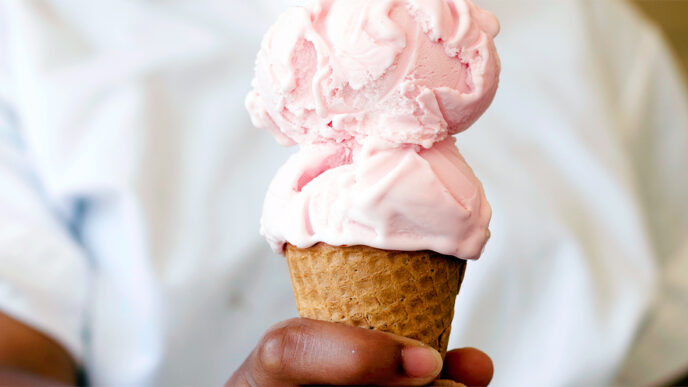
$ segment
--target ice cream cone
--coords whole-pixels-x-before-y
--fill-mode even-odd
[[[363,246],[341,247],[320,243],[304,250],[288,244],[285,250],[298,311],[302,317],[343,323],[348,325],[384,331],[418,340],[436,349],[444,356],[446,352],[454,310],[454,302],[465,273],[466,261],[430,251],[392,251]]]

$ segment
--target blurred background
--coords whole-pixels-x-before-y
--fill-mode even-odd
[[[633,0],[633,2],[640,10],[660,27],[673,47],[681,64],[685,74],[688,73],[688,1],[684,0]]]
[[[688,82],[688,0],[631,0],[630,2],[658,27],[666,38],[674,52],[679,65],[683,71],[684,81]],[[664,380],[663,384],[677,386],[688,386],[688,365],[685,370],[668,377]],[[646,364],[656,362],[663,362],[662,355],[658,355],[652,360],[644,357],[641,362]],[[627,363],[628,368],[642,369],[643,365],[632,362]],[[672,347],[672,343],[664,343],[665,347]],[[643,346],[642,342],[640,345],[636,345],[636,351]],[[626,380],[633,380],[633,377]]]
[[[688,1],[684,0],[632,0],[635,6],[661,29],[674,51],[684,74],[684,81],[688,81]],[[684,371],[673,377],[668,378],[667,383],[677,386],[688,386],[688,366]]]

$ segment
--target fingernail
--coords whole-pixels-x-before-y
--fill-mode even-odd
[[[440,353],[429,347],[409,346],[411,347],[405,347],[402,351],[402,362],[404,370],[407,376],[411,378],[428,378],[437,376],[441,372],[442,366],[442,359]]]

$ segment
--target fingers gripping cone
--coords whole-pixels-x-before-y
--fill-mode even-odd
[[[436,349],[444,356],[446,352],[454,310],[454,302],[465,273],[466,261],[429,251],[392,251],[363,246],[334,247],[322,242],[309,248],[301,249],[288,244],[285,250],[298,311],[301,317],[347,324],[353,326],[379,330],[418,340]]]

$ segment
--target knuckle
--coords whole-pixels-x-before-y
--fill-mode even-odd
[[[295,318],[272,328],[264,335],[259,344],[257,352],[257,358],[258,364],[261,370],[266,373],[275,376],[285,375],[290,373],[291,368],[294,364],[298,364],[299,352],[304,350],[305,344],[308,340],[309,335],[306,327]]]

